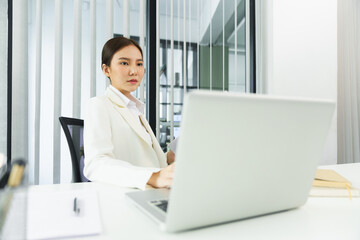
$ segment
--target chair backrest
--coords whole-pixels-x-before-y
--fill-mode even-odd
[[[58,117],[66,137],[70,152],[71,156],[72,164],[72,182],[88,182],[89,180],[83,175],[84,161],[84,148],[83,135],[84,121],[81,119],[70,118],[64,117]]]

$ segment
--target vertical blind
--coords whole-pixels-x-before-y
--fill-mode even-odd
[[[105,1],[93,0],[30,0],[27,5],[14,11],[29,9],[29,20],[28,25],[23,23],[22,28],[28,27],[29,51],[29,70],[27,74],[30,86],[28,100],[34,103],[34,109],[30,107],[28,115],[29,119],[29,177],[30,183],[43,184],[66,182],[71,182],[71,159],[65,137],[61,130],[58,118],[62,116],[77,118],[82,118],[88,99],[94,96],[103,94],[109,82],[103,74],[100,66],[101,50],[105,42],[114,36],[119,35],[130,37],[136,37],[142,47],[145,48],[145,0],[129,1],[130,0],[117,1],[109,0]],[[141,90],[136,93],[138,97],[144,99],[144,84],[142,84]],[[138,19],[142,19],[135,24],[130,23],[132,19]],[[23,127],[21,131],[28,132]]]

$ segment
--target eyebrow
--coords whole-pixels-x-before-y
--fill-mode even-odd
[[[125,60],[129,61],[132,59],[129,58],[121,57],[117,59],[120,60]],[[143,59],[138,59],[135,61],[143,61]]]

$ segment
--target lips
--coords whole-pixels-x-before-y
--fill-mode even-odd
[[[132,79],[127,81],[132,84],[136,84],[138,81],[136,79]]]

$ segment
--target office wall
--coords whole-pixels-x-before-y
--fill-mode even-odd
[[[235,54],[229,55],[229,47],[225,46],[225,52],[224,56],[230,56],[224,59],[224,67],[223,64],[223,46],[212,46],[212,61],[211,65],[212,71],[210,71],[210,66],[209,62],[210,56],[210,46],[200,46],[199,53],[200,53],[199,62],[199,68],[200,73],[199,86],[202,89],[210,89],[210,72],[212,76],[211,90],[223,90],[224,85],[224,90],[229,91],[229,75],[232,75],[233,82],[230,82],[234,85],[235,80],[234,71],[228,71],[235,68],[233,63],[230,68],[229,67],[229,58],[231,63],[236,62],[231,60],[235,58]],[[243,70],[242,66],[245,64],[238,60],[238,69]],[[224,84],[223,81],[223,71],[225,71],[224,74]],[[240,83],[246,82],[244,78]],[[241,74],[237,74],[241,76]],[[240,57],[237,58],[241,59]]]
[[[266,35],[267,40],[270,44],[267,49],[267,60],[270,67],[267,73],[267,90],[268,94],[285,95],[314,98],[332,99],[336,101],[337,97],[337,0],[304,0],[300,1],[290,0],[272,0],[267,2],[266,15],[266,20],[267,24],[271,24]],[[337,164],[337,146],[336,113],[335,113],[327,141],[326,140],[324,155],[320,164]]]

